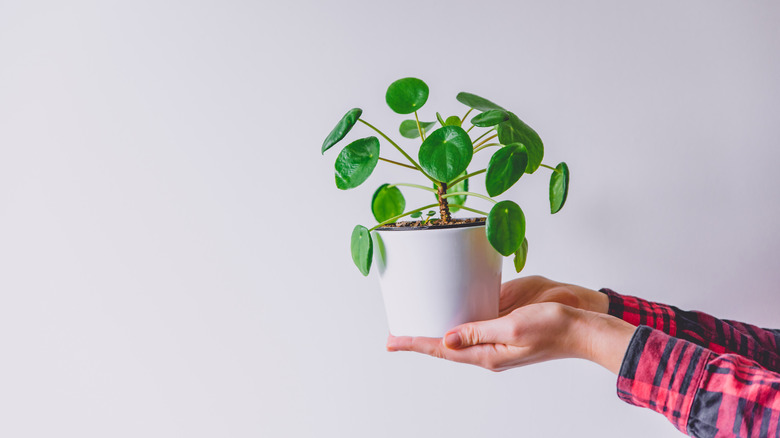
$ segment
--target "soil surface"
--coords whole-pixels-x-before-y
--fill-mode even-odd
[[[426,222],[421,220],[415,221],[402,221],[385,225],[377,229],[380,230],[399,230],[420,229],[443,228],[454,228],[468,226],[475,226],[484,225],[486,221],[486,217],[481,217],[477,218],[454,218],[446,223],[442,223],[440,219],[434,219]]]

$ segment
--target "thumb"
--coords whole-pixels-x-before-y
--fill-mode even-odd
[[[512,321],[505,316],[496,319],[463,324],[452,329],[445,334],[444,341],[445,346],[451,349],[458,349],[480,344],[497,343],[506,343],[508,339],[507,333],[511,333],[511,327]]]

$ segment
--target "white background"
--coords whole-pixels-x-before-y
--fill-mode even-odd
[[[470,90],[511,109],[538,131],[546,144],[546,164],[567,161],[573,173],[569,201],[560,214],[549,216],[545,172],[526,177],[502,198],[519,201],[527,214],[530,251],[526,272],[596,288],[602,287],[766,326],[780,327],[780,230],[776,219],[780,211],[780,8],[776,1],[654,1],[240,2],[234,1],[0,2],[0,437],[261,437],[532,436],[652,437],[680,435],[661,415],[624,404],[615,396],[615,377],[596,365],[571,359],[498,373],[406,353],[385,353],[386,324],[375,274],[363,279],[350,260],[347,241],[355,223],[373,224],[368,203],[375,186],[412,175],[381,164],[366,185],[345,193],[333,185],[334,150],[321,157],[320,143],[347,108],[363,107],[365,119],[393,133],[401,119],[384,105],[384,89],[395,79],[415,75],[430,84],[431,96],[420,116],[463,114],[455,93]],[[516,277],[507,259],[504,278]],[[371,134],[360,126],[350,138]]]

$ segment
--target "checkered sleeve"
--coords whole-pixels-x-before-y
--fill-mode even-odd
[[[719,354],[694,343],[674,337],[648,326],[640,325],[634,334],[626,353],[619,373],[617,387],[619,398],[631,404],[651,409],[664,415],[679,430],[694,437],[780,437],[780,374],[766,369],[756,362],[736,354]]]
[[[663,332],[674,337],[694,343],[718,354],[733,353],[754,361],[770,371],[780,372],[780,330],[760,328],[756,326],[731,320],[722,320],[702,312],[692,311],[683,311],[673,306],[648,301],[640,298],[619,294],[609,289],[600,290],[609,296],[609,314],[624,320],[636,326],[645,325]]]

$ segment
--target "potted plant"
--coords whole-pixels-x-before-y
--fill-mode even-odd
[[[385,94],[387,105],[396,113],[415,117],[401,121],[398,133],[404,137],[421,141],[416,160],[385,133],[362,118],[361,108],[350,109],[340,120],[324,141],[321,150],[323,154],[343,139],[358,122],[374,131],[405,158],[403,162],[380,156],[381,142],[376,136],[361,138],[344,146],[335,161],[335,181],[338,188],[344,190],[355,188],[367,180],[380,161],[414,172],[428,181],[424,184],[400,182],[381,184],[371,198],[371,210],[378,223],[370,228],[360,225],[355,226],[351,238],[351,252],[354,263],[363,275],[368,275],[375,259],[378,270],[390,330],[395,336],[406,335],[440,337],[449,329],[461,323],[497,317],[501,276],[502,256],[513,256],[517,273],[524,267],[528,250],[525,215],[514,201],[493,199],[510,188],[525,174],[532,174],[542,167],[550,170],[549,197],[551,213],[559,212],[566,201],[570,176],[568,166],[562,162],[554,167],[543,164],[544,148],[539,135],[512,112],[477,95],[461,92],[455,98],[469,108],[463,117],[451,116],[445,119],[437,111],[433,122],[420,121],[418,112],[428,100],[429,88],[421,79],[404,78],[391,83]],[[400,187],[431,192],[436,202],[408,209]],[[486,168],[468,171],[473,155],[495,148]],[[487,196],[469,190],[469,179],[484,173]],[[492,204],[489,213],[466,205],[466,200],[476,198]],[[451,214],[459,209],[475,213],[481,217],[462,219],[453,218]],[[407,217],[414,220],[398,222]],[[478,114],[468,119],[475,110]]]

